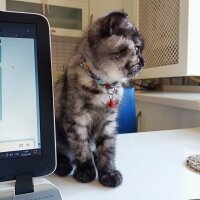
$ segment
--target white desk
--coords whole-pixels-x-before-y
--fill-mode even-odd
[[[200,175],[187,169],[185,166],[185,161],[186,157],[192,154],[200,153],[200,128],[193,129],[188,129],[152,132],[132,134],[118,135],[117,146],[117,157],[116,162],[118,169],[122,172],[124,179],[122,185],[117,188],[107,188],[99,184],[98,180],[90,183],[83,184],[76,181],[71,177],[67,177],[61,178],[55,175],[53,175],[46,178],[58,186],[61,191],[64,200],[143,200],[175,200],[200,199]]]

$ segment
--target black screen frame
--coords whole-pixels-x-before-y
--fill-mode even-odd
[[[55,124],[54,115],[53,92],[52,82],[51,63],[51,56],[50,37],[49,24],[47,20],[44,16],[36,14],[25,13],[9,12],[4,12],[0,11],[0,21],[3,22],[19,23],[26,24],[32,24],[36,25],[37,45],[37,57],[38,71],[37,69],[38,76],[39,104],[40,126],[41,150],[41,155],[30,156],[24,157],[14,158],[0,159],[0,181],[4,181],[15,180],[17,175],[29,174],[33,177],[43,176],[51,173],[55,170],[56,162],[55,139]]]

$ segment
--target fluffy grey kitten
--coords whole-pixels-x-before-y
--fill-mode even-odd
[[[115,149],[118,108],[122,97],[123,90],[120,81],[129,76],[133,76],[140,71],[143,65],[143,59],[141,54],[143,49],[143,40],[135,26],[130,23],[126,13],[122,12],[113,12],[99,19],[91,25],[76,54],[72,59],[62,79],[58,81],[55,87],[56,126],[57,138],[57,167],[56,172],[62,176],[68,175],[73,170],[73,166],[77,167],[73,172],[73,177],[77,180],[83,183],[93,181],[96,177],[96,170],[98,173],[98,178],[101,184],[111,187],[115,187],[121,184],[123,178],[121,174],[115,167]]]

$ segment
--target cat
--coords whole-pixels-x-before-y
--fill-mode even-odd
[[[115,150],[118,109],[119,108],[123,92],[121,81],[140,72],[144,64],[142,53],[144,46],[143,38],[137,29],[129,20],[126,12],[111,12],[105,16],[101,17],[90,26],[78,50],[71,60],[62,78],[55,84],[55,113],[56,127],[57,149],[57,166],[56,173],[62,176],[70,174],[75,166],[73,173],[73,177],[77,180],[84,183],[89,182],[95,179],[97,172],[99,181],[102,185],[110,187],[115,187],[121,184],[123,179],[121,172],[115,168]]]

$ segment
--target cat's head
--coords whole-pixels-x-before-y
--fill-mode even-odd
[[[113,12],[100,18],[90,26],[87,37],[90,49],[91,49],[92,55],[95,61],[94,66],[101,72],[104,79],[108,79],[105,81],[116,81],[130,76],[134,76],[139,73],[142,68],[144,64],[142,53],[144,47],[144,43],[143,39],[141,35],[135,26],[130,22],[126,13],[122,12]]]

